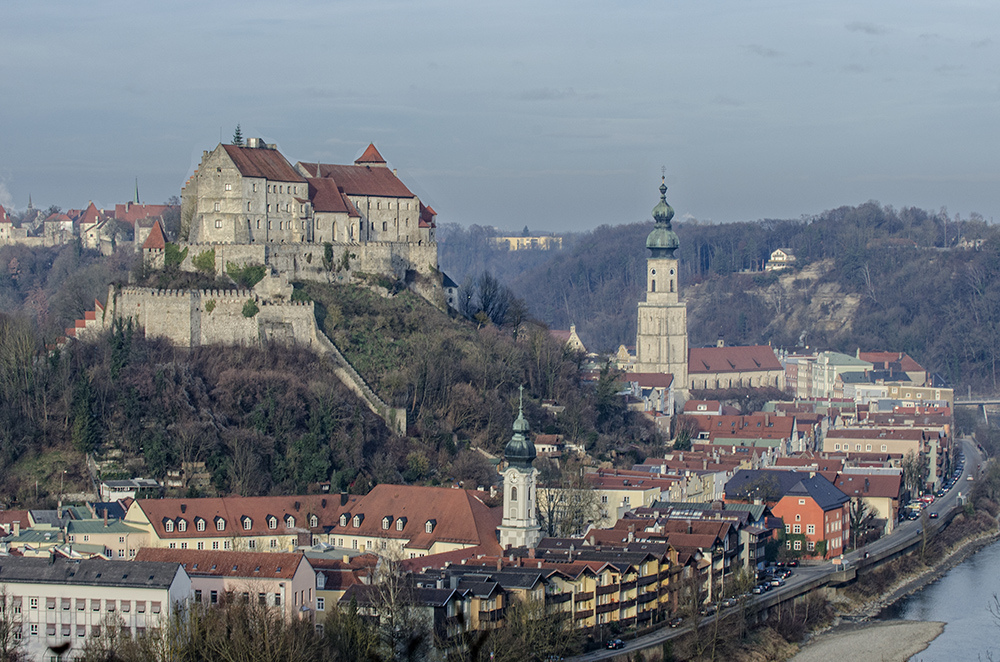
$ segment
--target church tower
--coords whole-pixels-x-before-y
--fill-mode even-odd
[[[529,426],[523,415],[523,386],[522,386],[519,414],[513,425],[514,434],[505,449],[504,456],[508,466],[504,471],[503,519],[499,530],[499,540],[501,548],[516,547],[535,548],[541,538],[541,530],[536,513],[536,481],[537,471],[532,465],[536,455],[534,444],[527,437]]]
[[[647,238],[646,247],[652,252],[647,260],[647,281],[645,301],[638,302],[638,317],[636,347],[636,372],[669,373],[673,375],[674,389],[681,401],[686,399],[688,388],[688,347],[686,305],[680,300],[678,280],[678,261],[674,254],[679,245],[679,241],[671,226],[674,211],[666,201],[665,195],[667,188],[664,181],[659,188],[661,195],[659,203],[652,210],[655,226]]]

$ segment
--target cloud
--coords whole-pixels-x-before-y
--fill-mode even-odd
[[[578,96],[573,88],[556,89],[547,87],[530,89],[518,94],[516,98],[523,101],[542,101],[559,100],[573,98]]]
[[[720,95],[715,97],[711,100],[713,104],[719,105],[726,106],[738,107],[744,105],[740,100],[730,97]]]
[[[983,48],[992,45],[992,40],[988,38],[984,38],[973,42],[971,44],[973,48]]]
[[[869,69],[869,68],[860,64],[855,63],[846,65],[843,68],[844,71],[850,73],[866,73]]]
[[[851,32],[858,32],[874,36],[886,34],[889,31],[883,26],[872,23],[857,21],[846,23],[845,28]]]
[[[743,45],[743,48],[749,52],[763,57],[774,58],[780,57],[784,54],[771,48],[756,44]]]

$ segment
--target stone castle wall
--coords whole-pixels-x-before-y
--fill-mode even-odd
[[[328,269],[324,264],[325,245],[308,243],[286,244],[263,243],[259,244],[202,243],[182,244],[189,251],[181,266],[182,270],[195,271],[193,260],[206,251],[215,250],[215,274],[224,274],[227,264],[259,264],[267,266],[291,280],[307,280],[323,282],[332,282],[359,272],[363,273],[392,275],[402,280],[410,269],[424,275],[436,274],[438,266],[437,242],[388,242],[332,243],[334,268]],[[336,270],[341,266],[345,252],[348,256],[347,269]]]

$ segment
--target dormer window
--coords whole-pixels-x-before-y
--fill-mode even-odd
[[[252,519],[248,517],[244,516],[241,521],[242,521],[243,526],[244,530],[250,530],[252,527]]]
[[[430,519],[425,522],[425,533],[432,533],[436,524],[436,520]]]
[[[346,527],[349,519],[349,514],[342,514],[339,521],[340,525],[341,526]]]
[[[396,519],[396,530],[399,531],[403,531],[406,522],[406,518],[405,517],[401,517]]]
[[[187,527],[187,523],[185,519],[179,519],[177,522],[177,527],[179,532],[185,532]]]
[[[206,523],[204,519],[199,517],[195,521],[197,531],[205,531],[206,527]]]
[[[295,521],[293,516],[289,515],[290,516],[287,516],[285,520],[285,524],[287,528],[293,528],[295,525]]]
[[[315,515],[311,515],[310,518],[310,527],[314,528],[319,526],[318,525],[318,517]]]
[[[222,517],[217,517],[215,521],[217,531],[224,531],[226,524],[225,519],[221,518]]]
[[[352,524],[354,528],[359,528],[361,524],[363,518],[361,514],[357,514],[353,516]]]
[[[277,518],[273,516],[269,516],[267,519],[269,529],[276,529],[277,527]]]
[[[165,530],[167,533],[171,533],[174,529],[174,525],[173,521],[169,520],[167,520],[164,524]]]
[[[387,530],[391,527],[392,517],[388,516],[385,516],[382,520],[382,528],[383,530]]]

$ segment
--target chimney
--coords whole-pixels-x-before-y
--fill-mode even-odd
[[[321,498],[321,507],[325,509],[327,506],[327,499],[323,498],[322,500]]]
[[[870,488],[869,482],[869,478],[866,477],[865,480],[864,491],[865,493],[869,492],[869,486]]]
[[[343,561],[345,564],[349,564],[350,562],[350,556],[346,554],[344,554],[343,557]]]
[[[19,536],[20,532],[20,522],[21,521],[17,520],[12,523],[13,529],[13,535],[15,536]]]
[[[536,551],[534,547],[530,547],[528,551],[529,558],[535,559]]]
[[[497,559],[496,565],[496,569],[498,572],[501,571],[502,567],[502,556],[498,556]]]
[[[103,523],[104,527],[108,527],[108,510],[106,506],[103,511]],[[185,506],[182,506],[182,511],[184,507]]]
[[[451,575],[449,578],[449,587],[453,590],[457,590],[458,588],[460,577],[457,575]]]
[[[689,519],[687,522],[687,533],[692,535],[693,531],[693,525],[691,520]]]
[[[183,503],[180,506],[181,511],[182,515],[184,513],[186,513],[186,509],[187,505]]]
[[[342,506],[346,506],[348,502],[348,493],[345,491],[341,491],[340,499],[341,505]]]

